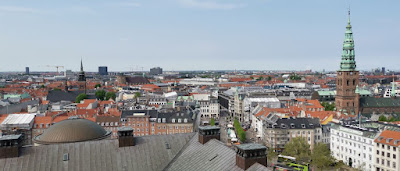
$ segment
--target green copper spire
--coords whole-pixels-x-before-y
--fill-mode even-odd
[[[396,91],[396,87],[394,79],[394,73],[393,75],[392,88],[391,92],[391,96],[394,97],[396,96],[396,92],[394,91]]]
[[[342,57],[339,71],[355,71],[356,67],[355,57],[354,48],[354,42],[353,38],[352,27],[350,21],[350,9],[348,12],[348,18],[349,16],[347,27],[346,25],[345,39],[343,45]]]

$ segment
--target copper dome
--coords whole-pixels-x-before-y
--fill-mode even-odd
[[[75,118],[71,118],[57,123],[51,126],[46,130],[45,130],[43,134],[39,135],[34,138],[34,142],[38,144],[44,144],[65,143],[80,142],[84,141],[104,139],[110,136],[111,132],[107,132],[106,130],[96,123],[86,119]]]

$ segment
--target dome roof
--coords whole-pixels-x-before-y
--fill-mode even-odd
[[[86,119],[76,118],[72,118],[59,122],[51,126],[40,135],[34,138],[34,142],[40,144],[68,143],[74,142],[78,142],[103,139],[109,137],[111,132],[107,132],[106,130],[96,123]]]

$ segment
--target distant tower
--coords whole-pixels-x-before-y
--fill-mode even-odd
[[[108,75],[108,70],[107,66],[99,66],[98,69],[98,74],[101,75]]]
[[[359,110],[359,100],[355,92],[356,88],[359,83],[359,71],[356,70],[356,66],[354,48],[354,42],[353,38],[352,27],[350,23],[350,9],[348,13],[348,17],[349,15],[348,23],[346,27],[345,38],[343,45],[342,57],[340,65],[340,69],[337,71],[337,75],[336,84],[337,94],[335,100],[336,106],[336,110],[344,114],[358,114]]]
[[[81,58],[81,68],[79,73],[78,80],[79,90],[83,90],[86,95],[86,80],[85,73],[83,69],[83,65],[82,60]]]
[[[26,67],[25,70],[25,74],[27,75],[31,74],[30,73],[29,67]]]

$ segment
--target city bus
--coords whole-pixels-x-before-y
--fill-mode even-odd
[[[278,155],[278,163],[275,167],[274,165],[274,170],[280,171],[278,170],[295,171],[308,171],[310,170],[309,165],[308,163],[299,163],[297,162],[295,157],[280,155]]]

